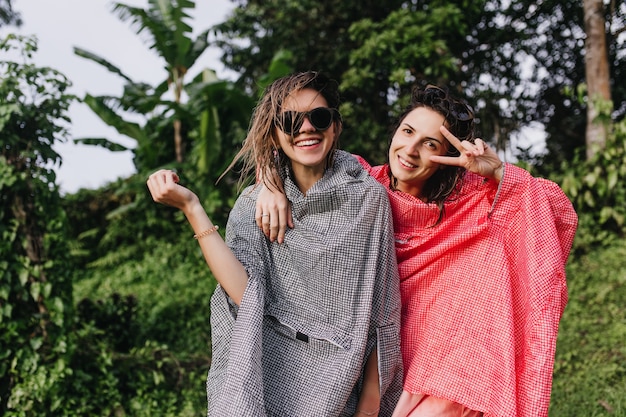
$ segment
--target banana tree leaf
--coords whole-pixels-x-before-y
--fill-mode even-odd
[[[127,136],[141,143],[145,138],[145,133],[140,125],[136,123],[126,121],[112,109],[106,105],[102,97],[95,97],[87,94],[84,101],[104,123],[116,129],[119,133]]]
[[[132,79],[126,75],[116,66],[111,63],[105,59],[99,56],[84,49],[78,47],[74,47],[74,53],[77,55],[95,62],[105,67],[111,72],[119,75],[128,81],[132,83]]]
[[[131,150],[133,150],[120,144],[111,141],[105,138],[77,138],[72,141],[77,144],[83,144],[97,146],[107,149],[113,152],[121,152]]]

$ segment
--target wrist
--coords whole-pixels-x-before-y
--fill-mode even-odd
[[[361,394],[359,401],[357,405],[355,414],[362,416],[377,416],[380,408],[380,395],[378,390],[370,390],[364,389]]]
[[[214,226],[214,225],[208,216],[204,208],[200,203],[198,198],[194,196],[182,209],[183,212],[188,221],[196,233],[199,233]]]
[[[363,409],[357,409],[355,414],[358,415],[373,416],[377,416],[379,411],[379,408],[377,408],[377,409],[369,411],[367,411]]]
[[[502,180],[504,173],[504,162],[501,162],[499,166],[493,171],[492,179],[494,180],[498,183]]]
[[[187,200],[181,209],[188,218],[196,215],[199,213],[205,213],[204,209],[200,203],[199,199],[194,193],[188,201]]]

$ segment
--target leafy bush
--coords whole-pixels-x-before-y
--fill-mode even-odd
[[[71,272],[73,268],[67,243],[66,217],[60,206],[60,196],[51,167],[59,162],[59,155],[51,148],[55,142],[65,140],[67,118],[66,113],[74,97],[65,92],[70,83],[63,75],[52,69],[36,67],[31,63],[33,54],[37,49],[36,39],[11,36],[0,40],[0,51],[17,50],[23,62],[0,61],[0,130],[2,134],[2,146],[0,150],[0,302],[0,414],[8,416],[41,415],[59,406],[58,390],[70,372],[67,366],[70,343],[67,337],[73,323]]]
[[[116,265],[98,263],[76,274],[75,295],[77,306],[77,348],[71,368],[83,375],[81,392],[67,392],[69,398],[84,398],[81,408],[95,410],[108,404],[105,415],[160,416],[206,415],[205,382],[210,363],[210,298],[216,284],[205,263],[196,242],[189,236],[187,225],[179,224],[182,228],[177,240],[149,238],[144,242],[145,251],[142,257],[125,261]]]
[[[575,249],[575,253],[583,253],[590,250],[598,245],[608,245],[625,236],[626,226],[626,118],[619,123],[614,124],[605,148],[602,152],[598,152],[591,160],[585,160],[579,156],[573,161],[565,164],[563,177],[561,181],[562,187],[565,192],[572,200],[578,214],[580,228],[586,232],[579,235]]]

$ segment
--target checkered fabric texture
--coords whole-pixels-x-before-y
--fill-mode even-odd
[[[378,349],[380,383],[382,396],[380,416],[390,416],[402,389],[402,366],[399,340],[400,310],[399,283],[389,203],[385,189],[364,171],[353,156],[337,150],[334,166],[304,196],[288,177],[285,181],[285,191],[292,204],[295,227],[287,231],[284,244],[270,243],[254,221],[255,203],[258,191],[250,188],[243,191],[230,214],[226,232],[228,244],[248,271],[249,282],[238,309],[219,286],[213,294],[211,304],[213,358],[207,381],[208,416],[281,416],[288,417],[353,416],[358,401],[365,361],[374,348]]]
[[[405,373],[404,389],[415,394],[427,394],[463,404],[471,409],[483,412],[485,417],[548,416],[555,349],[559,322],[567,301],[565,266],[577,227],[577,216],[568,198],[555,183],[531,176],[527,171],[506,163],[504,178],[499,184],[470,173],[466,174],[461,196],[445,205],[445,217],[439,225],[432,227],[438,216],[437,208],[407,194],[389,190],[388,166],[371,167],[361,158],[361,163],[388,189],[394,218],[396,246],[401,283],[402,308],[401,341]]]

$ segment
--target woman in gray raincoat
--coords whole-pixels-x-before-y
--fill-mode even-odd
[[[402,390],[402,368],[399,341],[400,306],[399,285],[389,202],[384,188],[370,176],[352,156],[336,148],[343,123],[338,112],[339,98],[336,84],[317,72],[304,72],[281,78],[268,87],[255,110],[248,135],[235,161],[244,160],[244,175],[258,167],[265,173],[278,173],[284,184],[284,191],[290,202],[296,227],[287,231],[283,244],[269,241],[253,221],[257,194],[261,187],[250,186],[242,192],[230,214],[224,242],[194,193],[178,183],[179,178],[173,171],[161,170],[149,176],[148,185],[154,201],[182,209],[192,227],[208,265],[219,284],[212,297],[211,316],[213,355],[207,382],[208,416],[325,416],[390,416]],[[272,182],[273,175],[260,175],[268,188],[277,187]]]

